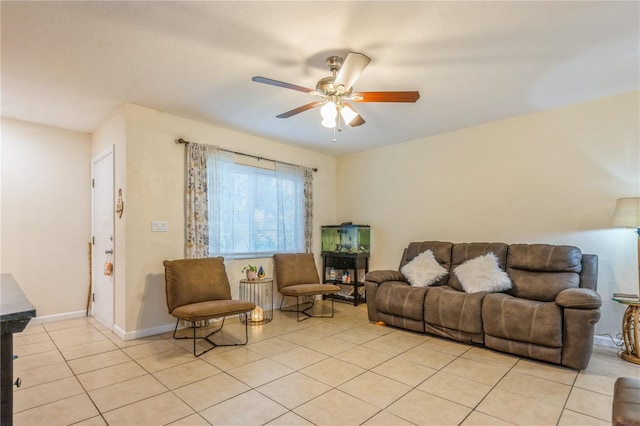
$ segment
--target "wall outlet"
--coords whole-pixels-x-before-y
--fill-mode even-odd
[[[168,222],[164,221],[152,221],[151,227],[151,231],[154,232],[168,232]]]

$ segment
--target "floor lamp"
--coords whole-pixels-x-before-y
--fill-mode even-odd
[[[638,260],[639,282],[639,292],[640,290],[640,197],[634,197],[632,198],[621,198],[617,200],[612,225],[613,227],[634,228],[637,230],[638,236]]]

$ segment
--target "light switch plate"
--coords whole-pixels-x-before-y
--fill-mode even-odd
[[[168,222],[164,221],[152,221],[151,230],[153,232],[168,232]]]

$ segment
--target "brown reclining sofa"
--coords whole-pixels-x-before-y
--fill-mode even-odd
[[[365,284],[369,320],[422,333],[428,333],[468,343],[479,344],[500,351],[578,369],[586,368],[592,353],[594,328],[600,317],[601,298],[596,291],[598,262],[596,255],[582,254],[578,247],[541,244],[461,243],[427,241],[410,243],[404,251],[398,271],[371,271],[366,275]],[[455,269],[467,261],[491,253],[495,254],[499,269],[506,272],[513,287],[501,292],[465,292]],[[400,270],[417,256],[430,249],[436,261],[447,271],[446,275],[431,285],[424,287],[412,286]]]

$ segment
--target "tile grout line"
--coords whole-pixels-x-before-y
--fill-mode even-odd
[[[108,425],[108,423],[104,417],[102,412],[99,409],[89,394],[89,393],[82,383],[78,378],[78,376],[69,363],[69,361],[63,354],[61,349],[49,333],[49,332],[43,324],[45,331],[64,360],[67,366],[72,373],[75,379],[83,390],[88,399],[89,399],[104,422]],[[76,423],[88,420],[93,417],[91,417],[84,419],[80,420]],[[95,329],[95,327],[87,321],[85,322],[90,325]]]

